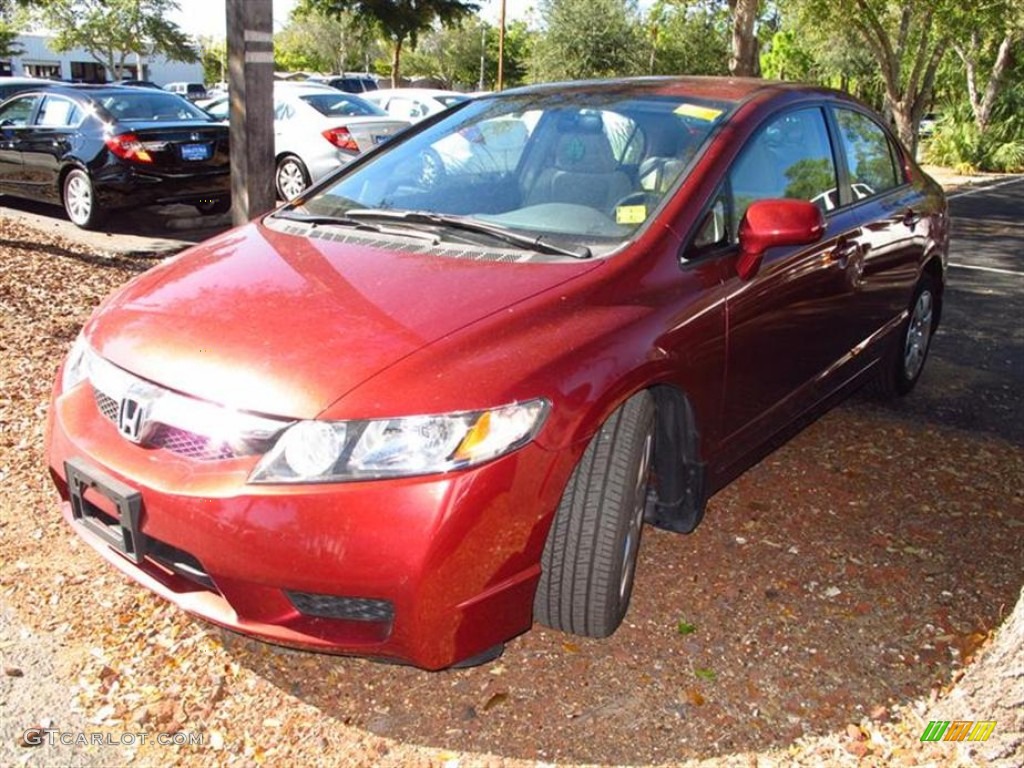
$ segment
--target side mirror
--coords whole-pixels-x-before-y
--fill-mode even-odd
[[[739,277],[744,280],[752,278],[759,268],[765,251],[772,247],[810,244],[819,240],[824,233],[825,223],[820,208],[809,202],[790,199],[758,200],[749,206],[739,228],[740,253],[736,267]]]

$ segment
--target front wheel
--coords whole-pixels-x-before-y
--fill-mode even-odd
[[[95,229],[103,218],[103,213],[95,198],[95,193],[91,180],[85,171],[75,168],[68,173],[64,181],[62,199],[66,214],[71,222],[83,229]]]
[[[938,323],[940,300],[934,278],[925,273],[919,281],[912,298],[907,319],[901,327],[899,334],[888,355],[882,360],[880,369],[871,386],[873,393],[883,398],[891,398],[908,394],[915,386],[923,370],[930,347],[931,340]]]
[[[535,617],[542,624],[571,633],[602,638],[615,632],[627,611],[632,591],[647,496],[654,439],[655,411],[652,396],[642,391],[618,408],[593,437],[568,482],[546,542],[541,563],[542,572],[534,602]]]

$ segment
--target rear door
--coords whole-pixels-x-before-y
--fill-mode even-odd
[[[872,116],[851,107],[836,106],[832,110],[841,159],[841,211],[838,218],[849,223],[850,228],[860,225],[848,246],[849,259],[856,259],[850,278],[856,302],[855,310],[852,305],[844,328],[851,346],[869,341],[888,324],[894,324],[906,306],[915,282],[926,244],[926,229],[922,220],[928,204],[921,190],[911,185],[907,179],[899,149],[888,133]]]
[[[31,124],[40,96],[23,96],[7,101],[0,112],[0,192],[18,195],[24,195],[26,189],[22,153],[23,143],[27,135],[31,130]]]
[[[33,121],[31,130],[26,131],[22,145],[23,179],[33,197],[59,200],[59,175],[63,160],[76,146],[81,144],[80,129],[85,117],[85,111],[76,101],[64,95],[43,95],[41,105]]]

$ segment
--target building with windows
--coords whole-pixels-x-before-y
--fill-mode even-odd
[[[36,77],[75,82],[98,83],[107,82],[115,78],[114,73],[107,73],[105,67],[95,61],[89,53],[81,49],[74,49],[59,53],[52,50],[49,45],[52,38],[44,35],[26,35],[18,36],[15,43],[22,53],[7,59],[0,59],[0,76],[13,76]],[[144,80],[149,80],[161,85],[176,81],[203,82],[202,64],[166,61],[162,56],[152,56],[140,62],[134,56],[129,58],[124,76]]]

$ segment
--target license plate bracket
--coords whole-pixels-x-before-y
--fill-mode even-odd
[[[181,156],[184,161],[203,161],[209,159],[212,153],[210,145],[203,143],[190,143],[180,145]]]
[[[99,537],[134,563],[141,564],[145,556],[145,538],[140,529],[142,498],[140,493],[114,478],[76,458],[67,460],[64,464],[73,519]],[[89,489],[101,495],[113,504],[119,515],[116,521],[84,497]]]

